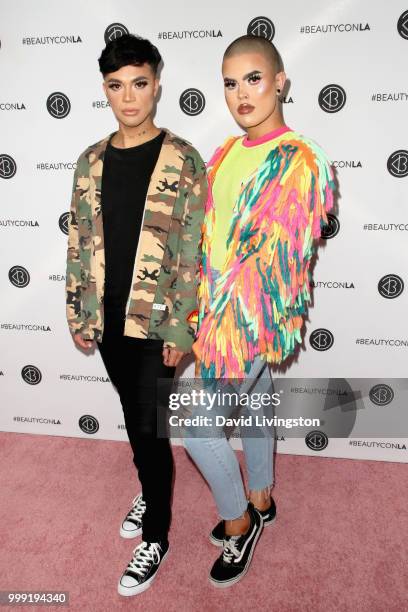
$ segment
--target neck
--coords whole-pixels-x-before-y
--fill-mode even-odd
[[[118,131],[113,137],[111,142],[115,147],[122,148],[128,148],[140,145],[156,137],[161,131],[158,127],[156,127],[149,116],[143,123],[135,127],[131,127],[121,124],[120,122]]]
[[[270,117],[260,124],[256,126],[251,127],[246,129],[248,139],[249,141],[258,139],[275,130],[285,125],[283,117],[281,113],[277,113]]]

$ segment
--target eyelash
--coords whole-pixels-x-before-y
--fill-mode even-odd
[[[261,79],[262,78],[260,74],[255,74],[248,78],[248,81],[254,84],[258,83]]]
[[[148,84],[148,82],[146,81],[139,81],[134,84],[137,89],[141,89],[145,88]],[[121,85],[118,83],[112,83],[108,86],[110,90],[117,91],[120,89]]]
[[[262,78],[260,74],[254,74],[247,79],[250,84],[254,85],[258,83],[261,79]],[[237,81],[229,80],[225,80],[224,83],[225,88],[231,90],[235,88],[237,83],[235,82]]]

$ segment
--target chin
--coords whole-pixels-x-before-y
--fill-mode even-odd
[[[126,127],[131,128],[136,128],[143,124],[144,119],[134,117],[134,118],[125,116],[121,118],[120,122]]]
[[[260,122],[258,118],[243,115],[239,115],[235,118],[240,127],[241,127],[245,130],[249,129],[258,125]]]

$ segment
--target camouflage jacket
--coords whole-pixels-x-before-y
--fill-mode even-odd
[[[162,339],[165,345],[187,352],[191,349],[196,329],[191,314],[197,310],[197,292],[200,237],[207,191],[205,165],[197,151],[187,142],[167,131],[149,185],[126,312],[124,335],[133,337]],[[101,189],[104,155],[110,136],[86,149],[79,158],[75,172],[69,222],[66,282],[66,304],[68,324],[71,332],[81,334],[83,338],[101,341],[104,327],[103,302],[104,298],[105,266]]]

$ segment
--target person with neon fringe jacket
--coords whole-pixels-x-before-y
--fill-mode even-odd
[[[209,192],[203,227],[201,273],[199,289],[198,333],[193,348],[202,379],[257,379],[270,375],[270,366],[286,360],[302,342],[301,331],[310,298],[310,263],[314,250],[314,239],[319,238],[333,204],[334,178],[330,164],[320,146],[285,125],[279,100],[286,78],[281,58],[275,46],[266,39],[249,35],[238,38],[229,45],[224,54],[222,68],[227,106],[235,120],[246,132],[245,136],[228,138],[208,163]],[[247,573],[262,527],[272,523],[276,516],[276,506],[272,497],[274,429],[260,437],[242,438],[248,474],[249,494],[247,498],[237,458],[225,435],[211,437],[185,436],[185,446],[211,488],[221,520],[211,532],[210,541],[224,549],[210,571],[210,581],[216,587],[228,587],[239,581]]]

